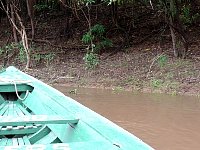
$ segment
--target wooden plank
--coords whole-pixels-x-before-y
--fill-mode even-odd
[[[12,141],[13,140],[8,138],[6,146],[12,146],[13,145]]]
[[[12,102],[10,102],[10,115],[15,116],[16,116],[15,109],[15,104]]]
[[[9,112],[9,105],[7,103],[7,109],[4,113],[3,116],[8,116]]]
[[[15,92],[16,91],[15,89],[14,82],[13,84],[11,83],[3,83],[5,84],[0,83],[0,92]],[[17,82],[17,91],[20,92],[26,92],[28,89],[28,91],[32,91],[33,89],[33,87],[25,83],[20,83],[18,84]]]
[[[49,144],[45,145],[39,144],[19,146],[10,146],[4,147],[6,146],[0,146],[0,149],[5,149],[22,150],[26,150],[30,149],[34,150],[38,149],[39,150],[83,150],[81,149],[88,150],[119,150],[120,148],[116,146],[111,143],[99,141],[92,141],[88,142],[79,142],[67,143],[63,143]]]
[[[23,113],[26,115],[31,115],[22,105],[24,104],[21,105],[20,103],[16,103],[17,108]]]
[[[22,112],[20,115],[19,112],[17,112],[17,108],[18,108],[15,102],[13,102],[13,112],[14,116],[22,116]]]
[[[11,126],[12,128],[11,129],[7,129],[7,126],[6,128],[2,128],[0,131],[0,135],[13,135],[28,134],[32,134],[38,132],[41,128],[42,127],[32,128],[34,127],[30,128],[27,128],[23,126],[22,127],[24,128],[19,128],[18,126],[16,127]]]
[[[16,104],[15,110],[17,115],[20,116],[24,116],[25,115],[17,105]]]
[[[6,101],[0,105],[0,110],[7,105],[8,102]]]
[[[48,144],[52,144],[50,143],[52,142],[58,137],[52,132],[51,132],[39,140],[35,143],[33,144],[46,144],[44,145]]]
[[[4,102],[4,103],[0,105],[0,115],[3,115],[7,108],[8,108],[7,103],[8,102]],[[2,126],[0,126],[0,131],[2,128]]]
[[[31,145],[28,137],[27,136],[23,136],[24,145]]]
[[[13,128],[13,126],[6,126],[6,130],[12,130]]]
[[[2,138],[0,142],[0,146],[6,146],[8,139],[9,138]]]
[[[9,109],[8,114],[8,116],[15,116],[14,111],[14,106],[13,102],[10,101],[8,104],[9,108],[7,109]]]
[[[28,126],[19,126],[15,127],[11,126],[6,126],[5,128],[0,127],[1,128],[2,128],[0,134],[1,135],[12,135],[27,134],[31,134],[35,133],[41,129],[41,125],[36,126],[30,125]],[[6,115],[11,115],[15,116],[18,115],[21,119],[21,116],[24,116],[24,114],[21,109],[18,108],[18,106],[22,106],[17,102],[18,103],[13,102],[9,102],[8,107],[8,114]],[[25,113],[30,115],[30,113],[29,113],[25,110],[23,110]]]
[[[17,138],[18,142],[19,147],[20,146],[24,145],[24,142],[22,138]]]
[[[14,146],[19,145],[18,143],[18,139],[16,138],[12,138],[12,142]]]
[[[4,103],[5,101],[2,95],[0,93],[0,105]]]
[[[45,136],[51,132],[51,130],[46,126],[45,126],[36,133],[30,136],[29,135],[29,140],[31,144],[33,144]]]
[[[100,134],[97,132],[92,128],[80,121],[80,125],[76,126],[75,127],[72,123],[71,125],[59,124],[56,125],[50,124],[47,125],[57,136],[61,141],[65,143],[66,142],[83,141],[88,140],[93,140],[94,137],[99,140],[104,139],[101,134]],[[71,104],[62,105],[52,100],[49,96],[50,95],[44,95],[44,93],[43,92],[33,91],[34,92],[29,95],[29,98],[24,101],[25,105],[33,111],[33,113],[38,114],[46,114],[50,113],[53,114],[66,115],[66,114],[73,117],[74,116],[79,116],[79,115],[71,113],[71,110],[75,111],[74,110],[73,108],[65,109],[64,107]],[[62,100],[62,98],[60,99],[59,97],[58,101]],[[67,131],[65,132],[59,132],[61,131]],[[34,109],[37,107],[39,109]],[[83,112],[80,113],[84,114]],[[37,90],[36,87],[35,90]],[[34,103],[31,102],[35,101],[34,102]]]
[[[7,116],[8,117],[0,116],[1,123],[0,121],[0,126],[21,126],[29,124],[60,124],[75,123],[73,124],[78,123],[79,119],[70,118],[66,119],[67,118],[62,118],[62,117],[58,115],[54,116],[40,115],[31,115],[27,116],[23,116],[19,117]]]
[[[0,115],[2,115],[7,111],[8,107],[7,103],[0,111]]]

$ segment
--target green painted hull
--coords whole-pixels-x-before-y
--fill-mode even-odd
[[[49,149],[47,150],[55,149],[62,150],[60,149],[73,150],[116,150],[120,149],[125,150],[152,150],[152,148],[141,140],[105,118],[63,94],[55,89],[32,77],[20,71],[13,67],[8,67],[5,72],[0,73],[0,149],[10,148],[11,149]]]

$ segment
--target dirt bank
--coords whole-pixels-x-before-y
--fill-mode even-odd
[[[68,51],[63,54],[58,54],[51,63],[41,66],[34,67],[27,71],[31,75],[49,84],[63,84],[76,87],[79,86],[83,87],[106,88],[110,88],[114,90],[126,90],[147,92],[151,92],[168,93],[173,95],[182,94],[193,95],[200,96],[200,57],[197,56],[186,59],[178,59],[173,57],[171,53],[171,49],[168,48],[168,51],[163,52],[158,49],[158,45],[151,46],[147,44],[142,46],[138,46],[134,48],[130,48],[120,52],[112,53],[105,53],[100,56],[100,63],[97,68],[88,70],[85,66],[83,58],[85,52],[80,53],[80,51]],[[171,47],[168,45],[165,46],[167,47]]]
[[[113,47],[104,50],[99,54],[100,61],[99,65],[94,69],[86,69],[83,58],[86,53],[86,49],[87,45],[83,45],[81,41],[81,37],[87,30],[87,24],[83,24],[79,22],[73,22],[73,36],[71,37],[63,34],[64,20],[65,16],[57,14],[55,15],[51,14],[51,19],[47,19],[37,16],[38,23],[36,29],[36,34],[34,42],[29,40],[31,49],[31,68],[27,72],[31,75],[49,84],[63,84],[71,86],[76,86],[100,88],[110,88],[117,91],[122,90],[127,90],[147,92],[156,92],[167,93],[175,95],[180,94],[187,94],[200,96],[200,53],[199,49],[200,45],[200,26],[193,26],[188,34],[190,41],[188,56],[187,59],[174,58],[173,54],[172,45],[169,31],[164,34],[167,34],[163,37],[159,33],[154,33],[147,22],[147,27],[137,27],[142,30],[132,30],[130,34],[129,48],[126,48],[125,41],[123,33],[118,31],[108,32],[109,37],[113,42]],[[0,65],[8,66],[13,65],[21,69],[24,68],[26,60],[19,43],[16,43],[19,45],[12,45],[12,30],[7,26],[8,22],[6,18],[1,25],[0,32],[0,52],[3,59],[0,60]],[[28,25],[27,32],[30,38],[30,25]],[[153,27],[157,28],[157,26],[153,23]],[[158,29],[162,29],[161,25]]]

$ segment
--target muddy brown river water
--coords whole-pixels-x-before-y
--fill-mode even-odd
[[[69,96],[98,113],[102,115],[120,126],[138,137],[151,146],[158,150],[200,150],[200,98],[196,97],[188,96],[175,96],[160,94],[148,94],[128,92],[120,92],[122,91],[115,92],[111,90],[94,89],[82,88],[77,88],[77,94],[69,94],[69,90],[73,90],[76,88],[72,88],[63,86],[53,86],[56,88],[68,96]]]

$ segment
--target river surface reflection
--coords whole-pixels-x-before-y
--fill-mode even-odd
[[[56,88],[68,96],[72,97],[79,102],[112,121],[138,137],[148,144],[156,149],[161,150],[195,150],[200,149],[200,98],[189,96],[173,96],[161,94],[148,94],[128,92],[115,92],[111,90],[94,89],[82,88],[77,88],[77,94],[69,94],[69,91],[76,89],[69,87],[56,85],[55,88]]]

